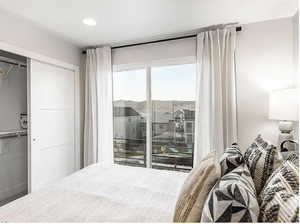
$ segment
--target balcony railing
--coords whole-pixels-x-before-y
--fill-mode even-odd
[[[152,157],[152,168],[168,170],[184,171],[188,171],[192,169],[193,163],[193,151],[192,147],[188,147],[184,144],[178,145],[168,142],[168,146],[166,142],[156,141],[152,143],[153,150]],[[134,139],[114,138],[114,159],[115,163],[123,165],[146,167],[146,143],[145,139]]]

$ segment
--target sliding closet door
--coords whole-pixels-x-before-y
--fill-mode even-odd
[[[30,69],[29,73],[30,77],[29,83],[30,93],[30,140],[29,163],[29,190],[34,191],[42,187],[75,171],[76,167],[75,138],[74,139],[75,127],[75,75],[74,71],[69,70],[52,65],[33,60],[30,60]]]

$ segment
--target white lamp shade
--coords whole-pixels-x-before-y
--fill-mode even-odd
[[[299,107],[298,100],[298,90],[296,89],[284,89],[280,90],[277,90],[270,93],[269,100],[269,119],[279,120],[294,121],[298,121],[299,119],[298,112],[299,114],[298,107]]]

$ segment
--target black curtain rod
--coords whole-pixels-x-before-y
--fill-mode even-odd
[[[145,42],[137,43],[133,44],[123,45],[119,46],[111,47],[111,49],[115,49],[129,47],[137,46],[141,45],[150,44],[156,43],[169,41],[183,39],[195,37],[198,35],[196,34],[192,35],[182,36],[180,37],[170,38],[158,40]],[[237,32],[242,31],[242,27],[240,26],[235,28]],[[84,54],[86,54],[86,50],[85,50],[81,52]]]

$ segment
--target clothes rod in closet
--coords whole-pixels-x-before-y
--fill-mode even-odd
[[[13,59],[2,56],[0,56],[0,62],[6,63],[12,65],[18,66],[26,68],[27,66],[27,64],[23,62]]]

